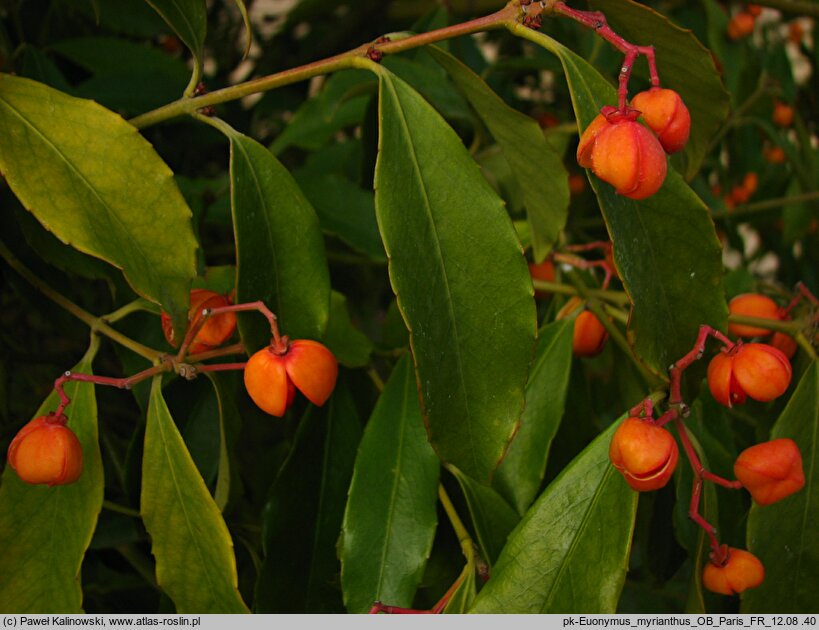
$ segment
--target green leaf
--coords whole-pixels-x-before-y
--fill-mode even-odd
[[[354,401],[347,387],[340,382],[333,396],[323,408],[310,408],[300,422],[294,446],[273,485],[264,512],[264,541],[265,557],[256,587],[256,613],[343,613],[342,595],[338,587],[339,562],[336,552],[336,545],[340,535],[348,488],[361,432],[360,422]]]
[[[231,537],[219,510],[194,464],[162,396],[160,376],[153,381],[145,435],[142,478],[141,509],[143,521],[152,541],[152,552],[156,560],[157,583],[173,601],[178,613],[244,613],[248,611],[238,591],[236,566]]]
[[[646,200],[636,201],[617,195],[611,186],[590,175],[613,245],[618,269],[633,306],[629,324],[630,342],[642,360],[658,374],[664,374],[671,363],[689,351],[702,323],[723,330],[727,322],[727,311],[722,284],[721,247],[707,208],[673,168],[659,192]],[[614,88],[584,60],[552,39],[525,28],[519,33],[557,55],[564,66],[580,128],[585,128],[598,113],[603,104],[617,102]]]
[[[323,239],[315,212],[290,174],[267,148],[221,123],[219,127],[230,139],[231,151],[230,166],[232,207],[237,253],[237,302],[263,301],[277,316],[281,333],[294,339],[303,338],[321,339],[328,320],[330,296],[330,284]],[[256,350],[268,344],[271,337],[268,322],[255,312],[239,318],[239,330],[247,351]]]
[[[191,51],[194,57],[195,70],[193,76],[197,77],[201,76],[201,72],[203,60],[203,50],[207,27],[207,8],[204,0],[145,0],[149,5],[162,17]]]
[[[672,89],[679,93],[691,114],[691,132],[689,141],[682,155],[684,177],[689,180],[696,175],[707,153],[712,139],[727,117],[730,104],[729,95],[723,84],[712,53],[700,43],[691,31],[677,26],[664,16],[649,7],[631,0],[591,0],[590,5],[597,10],[602,10],[613,29],[631,43],[654,46],[659,76],[663,87]],[[637,65],[642,69],[643,63]]]
[[[68,485],[49,487],[23,483],[8,464],[3,472],[0,488],[0,548],[2,552],[2,570],[0,574],[0,610],[7,614],[81,613],[83,596],[80,583],[80,571],[84,556],[92,538],[102,506],[104,481],[102,464],[98,440],[96,399],[93,385],[74,381],[66,383],[64,390],[72,402],[67,408],[68,425],[82,443],[84,469],[78,481]],[[99,344],[95,340],[89,350],[72,371],[89,374]],[[57,394],[52,391],[34,417],[54,411],[59,401]]]
[[[517,427],[524,400],[524,389],[536,331],[536,319],[530,276],[509,217],[456,134],[430,106],[404,82],[381,69],[379,154],[376,169],[376,213],[388,257],[391,282],[408,329],[422,398],[422,408],[432,444],[439,456],[476,480],[486,482],[497,465]]]
[[[455,467],[450,468],[458,481],[466,499],[483,558],[491,568],[500,555],[509,535],[520,519],[514,509],[493,489],[478,483],[461,473]]]
[[[452,595],[444,610],[444,614],[462,614],[467,613],[475,599],[477,591],[476,580],[476,571],[474,559],[470,559],[459,577],[460,583]]]
[[[159,304],[174,317],[175,324],[181,328],[186,320],[190,283],[195,273],[195,242],[190,221],[191,213],[176,185],[170,170],[145,139],[117,115],[92,102],[70,97],[33,81],[0,74],[0,144],[5,148],[0,155],[0,170],[21,202],[44,226],[61,240],[79,250],[107,261],[122,269],[128,281],[137,293]]]
[[[543,493],[512,534],[493,570],[491,578],[480,592],[470,612],[477,613],[582,613],[611,614],[615,612],[626,573],[636,510],[638,493],[630,489],[608,459],[609,442],[619,423],[615,423],[574,459]]]
[[[531,369],[526,390],[526,404],[521,420],[521,425],[493,479],[493,485],[521,515],[525,513],[538,493],[543,478],[552,441],[556,434],[563,416],[572,360],[573,318],[553,322],[541,330],[534,364]]]
[[[819,582],[819,539],[816,535],[816,525],[819,520],[819,417],[819,362],[814,360],[805,372],[791,398],[771,432],[771,439],[790,438],[796,442],[802,454],[805,485],[802,490],[774,504],[766,506],[753,505],[748,518],[748,549],[760,559],[765,567],[765,580],[762,585],[744,593],[742,605],[742,613],[816,613],[816,586]]]
[[[568,174],[560,156],[545,139],[539,126],[535,120],[510,107],[476,74],[456,58],[433,45],[428,51],[436,61],[444,67],[496,140],[509,164],[514,181],[521,191],[531,229],[535,262],[541,262],[550,251],[566,222],[569,202]]]
[[[362,367],[368,365],[373,348],[373,344],[368,337],[354,326],[350,318],[347,306],[347,298],[342,294],[332,290],[331,299],[330,316],[325,340],[326,344],[341,364],[347,367]]]
[[[375,601],[402,607],[410,607],[431,550],[437,523],[436,509],[439,463],[428,442],[422,421],[415,378],[409,356],[405,354],[395,367],[365,429],[357,457],[344,518],[342,539],[340,545],[342,587],[347,610],[351,613],[366,613]]]
[[[246,36],[246,41],[242,56],[247,59],[253,40],[253,35],[252,26],[245,2],[244,0],[234,0],[236,5],[239,10],[242,17]]]

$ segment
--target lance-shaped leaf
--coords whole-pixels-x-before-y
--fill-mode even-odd
[[[207,27],[207,8],[204,0],[146,0],[149,5],[157,12],[174,31],[190,50],[194,57],[195,69],[193,75],[194,79],[198,79],[201,75],[203,60],[203,50]],[[195,87],[195,82],[193,81],[191,87]]]
[[[11,614],[34,613],[81,613],[83,596],[80,583],[80,570],[85,552],[89,545],[102,507],[104,479],[98,440],[96,399],[93,384],[70,382],[63,389],[72,402],[66,410],[69,428],[76,434],[82,445],[84,469],[78,481],[72,484],[50,487],[26,484],[20,480],[10,466],[6,464],[0,487],[0,548],[2,552],[2,569],[0,573],[0,610]],[[72,370],[78,373],[91,373],[91,365],[98,346],[95,342],[80,362]],[[52,392],[37,412],[35,417],[54,411],[59,401],[57,394]]]
[[[145,139],[119,116],[91,101],[74,98],[33,81],[0,74],[0,169],[9,185],[25,207],[50,231],[63,241],[82,251],[107,261],[122,269],[128,281],[137,293],[159,304],[172,315],[177,326],[184,326],[189,298],[188,289],[195,272],[195,251],[197,246],[191,227],[191,213],[173,179],[173,174]]]
[[[493,485],[522,516],[537,495],[544,475],[551,444],[557,432],[563,415],[571,368],[574,319],[565,319],[551,323],[540,332],[535,360],[531,369],[526,391],[526,404],[519,429],[493,480]]]
[[[530,226],[535,262],[541,262],[550,251],[566,221],[569,202],[568,175],[561,156],[546,140],[539,126],[535,120],[510,107],[476,74],[466,65],[453,56],[432,45],[428,50],[433,58],[445,69],[480,117],[501,148],[512,172],[512,179],[521,191]]]
[[[748,549],[760,559],[765,567],[765,580],[760,586],[743,594],[742,613],[816,613],[816,586],[819,582],[819,539],[816,534],[819,520],[819,362],[814,360],[803,375],[797,388],[771,432],[771,439],[790,438],[796,442],[802,454],[805,485],[800,491],[774,504],[766,506],[753,505],[748,518]]]
[[[512,534],[492,572],[492,577],[480,592],[470,613],[587,613],[610,614],[615,612],[626,574],[638,494],[629,488],[622,477],[609,462],[608,449],[611,438],[619,423],[615,423],[574,459],[543,493]]]
[[[375,601],[406,608],[411,605],[430,553],[437,524],[437,487],[440,464],[428,442],[422,421],[415,378],[409,356],[405,355],[395,367],[366,427],[356,459],[344,520],[340,549],[344,598],[348,613],[367,612]]]
[[[219,432],[220,436],[219,459],[217,477],[214,492],[214,499],[220,510],[224,511],[231,497],[240,486],[238,466],[234,451],[241,426],[241,417],[237,408],[234,393],[236,389],[229,375],[210,372],[206,374],[212,383],[216,396],[220,421]]]
[[[220,512],[197,469],[171,416],[161,392],[161,377],[156,377],[152,384],[145,436],[142,475],[141,512],[145,526],[152,539],[152,552],[155,557],[157,583],[173,601],[178,613],[243,613],[248,611],[238,591],[236,566],[231,537]]]
[[[264,512],[264,543],[265,557],[256,587],[256,613],[343,613],[342,595],[338,586],[340,566],[336,551],[350,479],[361,434],[361,427],[354,400],[342,381],[324,408],[310,408],[300,422],[294,445],[272,487]]]
[[[388,256],[391,283],[410,336],[425,420],[432,444],[439,456],[476,480],[486,482],[500,460],[516,428],[523,404],[524,389],[536,332],[535,309],[527,266],[507,213],[456,134],[432,107],[403,81],[380,68],[380,137],[375,180],[377,221]]]
[[[232,207],[237,256],[236,302],[262,301],[277,315],[281,333],[294,338],[321,339],[327,323],[330,299],[330,284],[322,234],[315,212],[290,174],[269,150],[252,139],[217,121],[218,128],[229,137],[231,149],[230,166]],[[244,344],[250,352],[268,344],[271,336],[267,321],[254,312],[239,317],[239,328]]]
[[[614,30],[629,41],[639,45],[651,45],[655,47],[658,72],[663,87],[673,89],[679,93],[691,114],[691,132],[687,146],[682,154],[683,174],[689,181],[697,173],[708,150],[713,137],[728,115],[730,101],[728,93],[724,87],[712,53],[700,43],[691,31],[676,26],[664,16],[643,4],[629,0],[593,0],[589,3],[593,8],[603,11]],[[638,68],[645,67],[641,61]]]
[[[367,336],[354,326],[347,307],[347,297],[338,292],[332,290],[331,297],[330,319],[328,323],[325,342],[341,364],[347,367],[362,367],[368,365],[370,354],[373,349],[373,344]]]
[[[483,558],[491,567],[498,558],[511,532],[520,520],[519,516],[511,506],[494,489],[478,483],[461,473],[453,467],[449,469],[456,476],[466,499],[472,520],[473,526]]]
[[[612,187],[594,177],[590,178],[611,237],[618,269],[633,306],[629,324],[630,342],[643,361],[657,373],[663,374],[672,362],[689,351],[701,323],[724,329],[727,313],[722,284],[721,247],[707,208],[675,170],[671,169],[661,190],[646,200],[636,201],[617,195]],[[522,26],[516,33],[542,46],[557,55],[563,64],[580,128],[585,128],[606,104],[616,103],[615,89],[587,62],[552,39]]]

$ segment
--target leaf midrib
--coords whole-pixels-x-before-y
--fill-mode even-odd
[[[417,180],[424,202],[424,207],[435,238],[435,246],[442,273],[447,301],[447,308],[452,326],[454,344],[457,351],[453,353],[456,364],[458,377],[461,385],[461,392],[465,410],[465,419],[463,423],[467,429],[469,446],[468,450],[472,457],[473,471],[481,470],[473,430],[470,410],[466,384],[460,353],[460,343],[451,290],[438,234],[438,228],[433,216],[431,204],[416,152],[405,113],[391,77],[385,73],[382,77],[394,96],[395,108],[408,145],[413,169],[417,175]]]

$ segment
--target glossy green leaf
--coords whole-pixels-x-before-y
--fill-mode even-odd
[[[194,63],[199,67],[199,72],[194,72],[194,76],[200,75],[203,61],[203,51],[207,28],[207,8],[204,0],[145,0],[165,21],[174,31],[190,50],[194,57]]]
[[[661,190],[646,200],[636,201],[617,195],[611,186],[590,175],[613,245],[618,269],[633,305],[629,324],[630,342],[643,361],[657,373],[664,374],[670,364],[690,350],[701,324],[707,324],[719,329],[726,325],[727,312],[722,285],[721,247],[707,208],[676,172],[671,169]],[[581,130],[588,125],[604,104],[617,102],[614,88],[587,62],[552,39],[526,29],[520,33],[557,55],[563,64],[571,92],[574,107]]]
[[[231,537],[220,512],[195,466],[162,396],[161,377],[153,380],[145,436],[142,476],[141,512],[146,529],[151,536],[153,554],[156,560],[156,582],[173,601],[178,613],[242,613],[248,611],[238,591],[236,566]]]
[[[264,544],[265,556],[256,587],[256,613],[343,613],[342,595],[338,586],[340,567],[335,548],[340,535],[348,489],[361,433],[361,426],[354,400],[344,384],[340,381],[333,396],[323,408],[310,408],[300,422],[294,445],[271,489],[264,511]]]
[[[342,587],[347,611],[353,613],[367,612],[376,600],[396,606],[410,607],[432,547],[437,522],[436,507],[439,463],[427,440],[421,416],[415,377],[409,356],[405,355],[395,367],[366,427],[357,456],[346,509],[340,546]]]
[[[92,102],[73,98],[31,80],[0,74],[0,144],[5,148],[0,154],[0,169],[9,185],[23,204],[44,226],[61,240],[80,250],[119,266],[136,292],[157,303],[174,316],[178,327],[186,320],[189,284],[195,273],[195,242],[190,221],[191,214],[174,181],[170,170],[145,139],[117,115]]]
[[[691,132],[689,141],[682,155],[683,175],[690,180],[697,173],[708,150],[712,139],[727,117],[730,103],[729,95],[723,84],[712,53],[700,43],[691,31],[675,25],[669,19],[647,6],[631,0],[591,0],[590,5],[597,10],[602,10],[613,29],[631,43],[654,46],[659,76],[663,87],[673,89],[679,93],[691,114]],[[637,66],[641,69],[647,66],[642,61]]]
[[[524,399],[524,389],[535,339],[536,319],[530,276],[515,233],[501,200],[495,195],[460,140],[434,109],[403,81],[381,69],[379,154],[376,169],[376,213],[388,257],[391,282],[408,329],[422,398],[422,408],[432,444],[439,456],[476,480],[487,482],[516,430]]]
[[[521,515],[525,513],[538,493],[544,474],[551,445],[563,417],[572,359],[573,319],[554,321],[540,331],[535,360],[531,368],[526,391],[526,404],[521,420],[521,425],[493,479],[493,485]]]
[[[459,578],[460,582],[454,593],[452,595],[444,610],[444,614],[463,614],[468,612],[477,594],[476,577],[476,569],[473,560],[466,565]]]
[[[615,612],[627,569],[638,494],[630,488],[608,460],[608,446],[616,427],[616,422],[578,455],[548,487],[525,516],[510,538],[493,570],[491,578],[480,592],[470,612],[481,613],[586,613],[610,614]]]
[[[93,535],[102,506],[104,481],[97,431],[97,412],[94,385],[69,381],[64,388],[72,402],[67,408],[68,426],[75,432],[83,447],[83,472],[78,481],[68,485],[49,487],[22,483],[10,466],[6,465],[0,487],[0,548],[2,552],[2,570],[0,574],[0,610],[10,614],[33,613],[82,613],[83,594],[80,583],[80,571],[84,556]],[[91,373],[91,365],[98,346],[95,342],[84,357],[72,370],[78,373]],[[55,410],[59,402],[57,394],[52,392],[34,416],[39,416]]]
[[[315,212],[289,173],[270,151],[252,139],[237,132],[222,123],[219,127],[229,137],[231,146],[230,170],[231,180],[231,197],[237,254],[237,302],[263,301],[277,316],[281,333],[290,337],[320,339],[327,325],[330,297],[330,284],[323,239]],[[244,343],[250,352],[268,344],[271,337],[268,322],[255,312],[239,318],[239,329]]]
[[[802,490],[774,504],[766,506],[753,505],[749,514],[747,535],[748,549],[760,559],[765,567],[765,580],[762,585],[743,594],[742,613],[816,613],[816,587],[819,582],[819,538],[816,534],[819,518],[819,362],[813,361],[803,375],[787,406],[771,431],[771,439],[790,438],[796,442],[802,454],[805,485]]]
[[[456,477],[465,496],[482,557],[490,567],[494,564],[505,544],[510,533],[521,519],[513,508],[494,490],[469,478],[453,467],[449,469]]]
[[[342,294],[332,290],[331,297],[330,316],[327,328],[325,342],[341,364],[347,367],[362,367],[368,365],[373,348],[373,344],[367,336],[355,327],[351,320],[347,305],[347,298]]]
[[[510,107],[476,74],[467,66],[451,55],[434,46],[429,48],[429,52],[436,61],[443,66],[497,141],[511,170],[513,180],[521,191],[531,229],[535,262],[541,262],[550,251],[566,222],[569,202],[568,175],[561,157],[544,138],[542,131],[535,120]]]

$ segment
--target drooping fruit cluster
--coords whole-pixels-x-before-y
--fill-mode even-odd
[[[230,338],[236,327],[236,313],[228,312],[215,315],[207,319],[196,334],[188,349],[188,354],[196,354],[211,350],[221,345]],[[192,289],[190,293],[190,307],[188,313],[189,330],[198,326],[204,310],[227,306],[232,302],[225,296],[206,289]],[[178,347],[180,343],[175,337],[171,317],[163,311],[161,315],[162,327],[166,340],[174,347]]]
[[[575,318],[573,333],[573,352],[575,356],[590,358],[598,355],[603,349],[608,338],[608,332],[595,314],[587,310],[582,310]],[[559,320],[566,318],[582,307],[583,301],[578,297],[571,297],[555,317]]]
[[[632,100],[632,107],[640,111],[643,119],[648,126],[657,136],[666,153],[671,154],[678,152],[684,148],[689,138],[691,123],[690,113],[677,91],[656,87],[638,94]]]
[[[679,452],[677,444],[670,432],[663,428],[655,425],[653,420],[636,417],[628,417],[619,426],[612,439],[609,449],[609,457],[611,462],[623,476],[630,487],[638,491],[650,491],[660,489],[666,485],[674,472],[678,460]]]
[[[22,481],[31,484],[44,484],[50,486],[70,484],[79,478],[83,469],[82,447],[74,432],[66,426],[67,418],[62,415],[49,414],[35,418],[23,427],[17,434],[9,446],[7,457],[9,464]]]
[[[744,403],[747,397],[762,402],[766,402],[776,399],[786,391],[791,381],[792,369],[789,360],[782,352],[767,344],[738,342],[729,348],[725,348],[712,359],[708,367],[707,378],[710,390],[715,400],[721,404],[729,407]]]
[[[255,353],[249,360],[244,370],[244,381],[246,389],[251,398],[262,410],[271,415],[281,417],[293,402],[296,388],[300,391],[315,405],[322,406],[330,396],[334,388],[338,372],[338,363],[332,352],[320,343],[310,340],[301,340],[289,341],[285,336],[278,341]]]
[[[718,560],[712,558],[704,568],[702,579],[703,586],[713,592],[726,595],[732,595],[758,586],[763,582],[765,573],[763,565],[756,556],[747,551],[730,547],[723,545],[721,549],[722,558]]]

